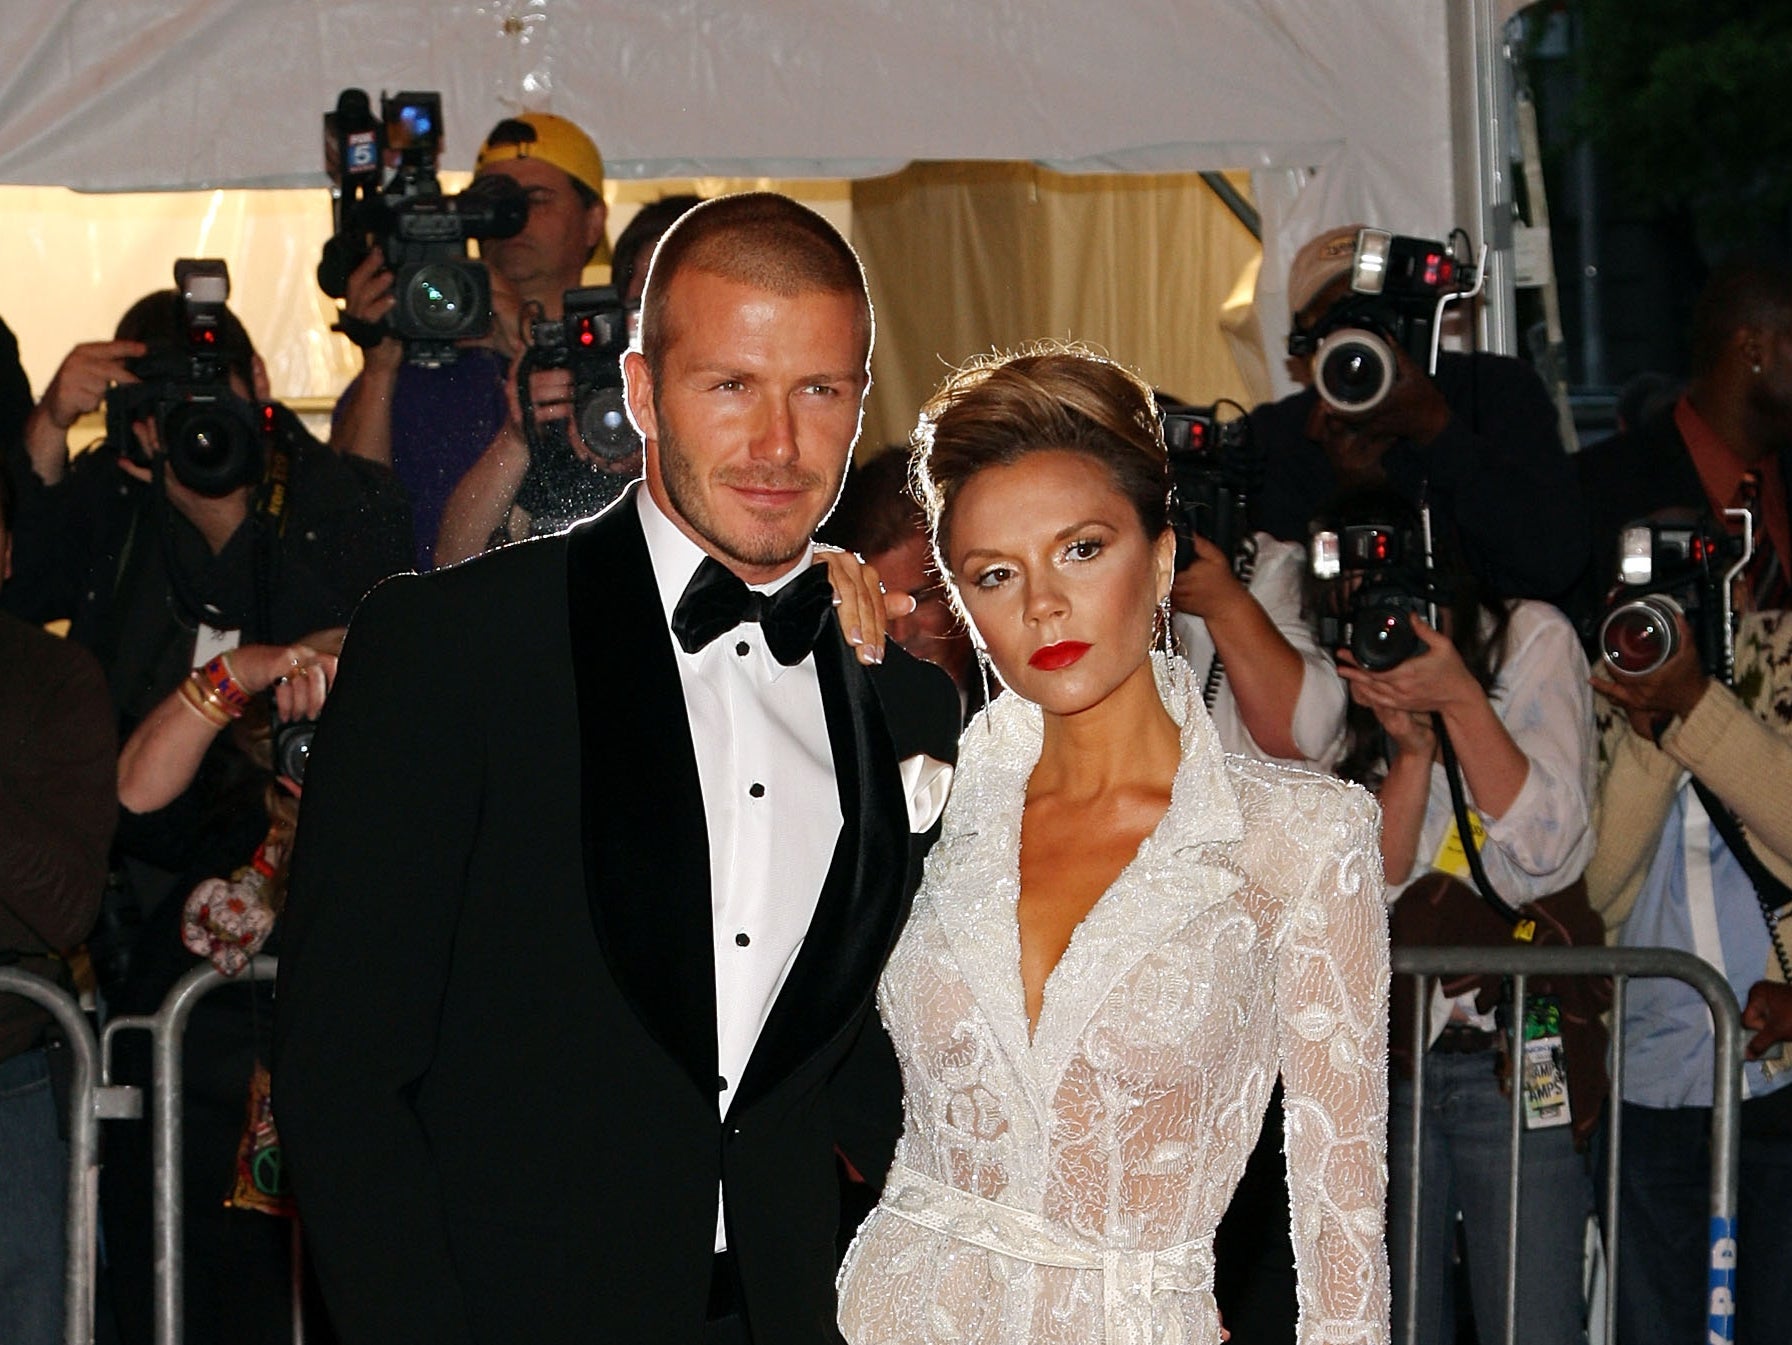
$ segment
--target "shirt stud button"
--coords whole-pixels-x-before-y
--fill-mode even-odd
[[[751,646],[745,640],[737,642],[735,646],[735,651],[738,656],[744,657],[749,654]]]
[[[744,948],[750,945],[750,936],[744,931],[736,933],[735,942],[737,946]]]
[[[749,791],[750,796],[756,799],[763,797],[765,793],[765,786],[761,783],[755,782],[749,787]]]
[[[723,1076],[717,1076],[717,1084],[718,1092],[725,1092],[728,1088],[727,1079]]]

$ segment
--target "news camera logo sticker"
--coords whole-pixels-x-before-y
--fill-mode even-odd
[[[356,173],[370,171],[378,166],[378,154],[377,137],[371,132],[358,132],[349,135],[347,145],[347,172]]]

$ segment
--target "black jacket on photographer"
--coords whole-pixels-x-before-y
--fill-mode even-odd
[[[69,637],[93,651],[106,673],[121,739],[192,670],[198,626],[241,632],[240,642],[291,643],[315,631],[345,624],[361,597],[385,576],[410,567],[409,505],[389,469],[337,455],[311,437],[291,412],[275,404],[276,430],[290,455],[291,472],[283,525],[277,532],[253,510],[217,555],[160,489],[125,472],[111,443],[73,457],[63,481],[45,486],[15,445],[9,465],[20,488],[14,542],[14,575],[0,603],[29,622],[70,621]],[[260,783],[243,777],[249,768],[227,735],[221,735],[188,794],[158,813],[122,818],[118,851],[162,874],[137,873],[145,907],[158,903],[168,879],[212,866],[210,857],[198,853],[223,832],[220,815],[238,812],[227,800],[259,798]],[[247,858],[241,854],[217,859],[224,871]]]
[[[1587,559],[1586,526],[1573,464],[1560,442],[1555,408],[1535,371],[1518,359],[1481,352],[1465,354],[1441,351],[1433,381],[1451,413],[1445,428],[1429,445],[1398,438],[1379,461],[1389,484],[1408,500],[1429,502],[1435,535],[1455,532],[1468,565],[1500,596],[1562,600],[1580,576]],[[1309,388],[1251,411],[1250,422],[1263,463],[1263,486],[1252,502],[1254,524],[1278,538],[1306,543],[1310,522],[1344,486],[1321,445],[1306,434],[1318,397]]]

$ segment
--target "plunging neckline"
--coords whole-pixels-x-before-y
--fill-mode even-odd
[[[998,1039],[1043,1092],[1072,1051],[1080,1030],[1121,976],[1184,920],[1236,888],[1236,875],[1199,857],[1209,843],[1233,843],[1244,833],[1223,750],[1186,664],[1156,653],[1153,658],[1160,697],[1181,732],[1181,757],[1164,814],[1077,925],[1042,986],[1038,1022],[1029,1017],[1019,957],[1019,855],[1026,790],[1043,748],[1043,715],[1038,706],[1010,697],[997,698],[965,731],[954,787],[917,901],[934,912]],[[1156,893],[1173,887],[1185,900],[1166,907]],[[950,873],[947,888],[936,886]]]
[[[1020,874],[1020,856],[1026,823],[1024,789],[1020,823],[1016,828],[1011,858],[1014,896],[1012,913],[1017,959],[1016,966],[1021,992],[1021,1012],[1029,1051],[1035,1046],[1039,1027],[1046,1020],[1052,984],[1060,968],[1070,960],[1084,931],[1113,894],[1124,886],[1175,810],[1178,790],[1183,774],[1183,763],[1180,759],[1170,785],[1170,796],[1156,822],[1140,839],[1132,854],[1074,924],[1062,950],[1047,971],[1040,988],[1038,1020],[1034,1020],[1027,1012],[1027,986],[1024,968],[1024,951],[1019,908],[1023,890]]]

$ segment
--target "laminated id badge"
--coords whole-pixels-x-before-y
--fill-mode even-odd
[[[1527,998],[1523,1028],[1523,1066],[1522,1073],[1525,1128],[1533,1130],[1571,1124],[1571,1118],[1561,1026],[1561,1007],[1557,997],[1544,995]]]

